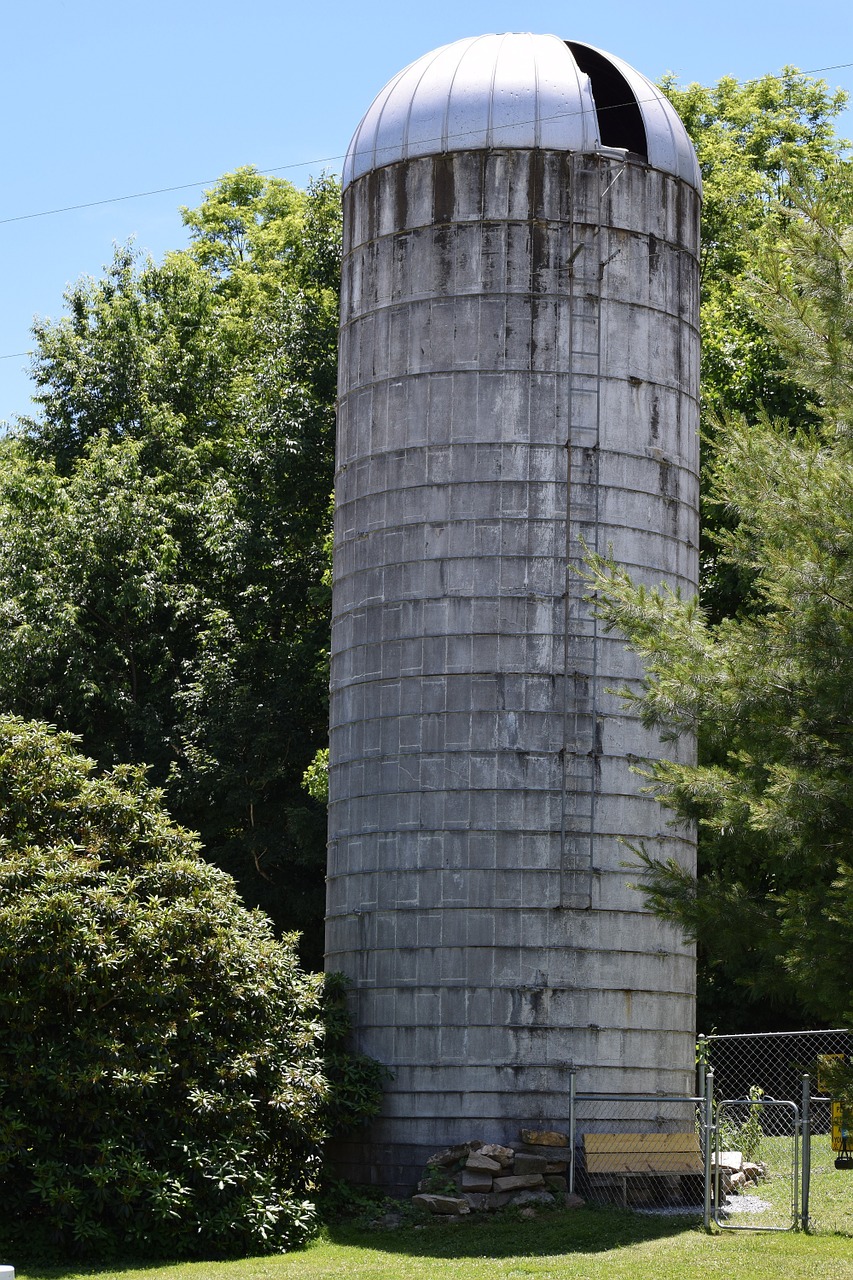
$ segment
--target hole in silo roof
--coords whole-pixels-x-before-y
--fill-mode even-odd
[[[583,44],[567,41],[567,45],[572,53],[580,70],[589,77],[597,114],[601,143],[606,146],[626,149],[648,159],[647,137],[641,113],[634,94],[624,76],[607,58],[597,51]]]

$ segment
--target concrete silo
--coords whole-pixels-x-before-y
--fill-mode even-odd
[[[521,1124],[550,1127],[566,1117],[567,1069],[576,1068],[580,1090],[689,1092],[694,1044],[694,958],[677,933],[647,913],[625,867],[624,837],[691,866],[694,844],[641,789],[631,762],[663,751],[610,689],[639,678],[638,665],[617,637],[600,633],[574,571],[586,547],[612,551],[639,579],[694,590],[697,582],[698,250],[700,179],[694,152],[680,121],[659,90],[616,57],[553,35],[508,34],[460,40],[414,62],[381,91],[355,133],[346,162],[332,676],[327,965],[350,976],[358,1044],[393,1071],[381,1120],[339,1154],[350,1175],[407,1190],[430,1151],[458,1140],[511,1141]]]

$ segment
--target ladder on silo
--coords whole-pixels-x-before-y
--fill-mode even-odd
[[[566,453],[566,564],[564,632],[560,907],[588,910],[592,905],[601,749],[598,703],[598,653],[599,625],[585,596],[585,584],[577,572],[588,552],[600,552],[599,456],[602,401],[602,282],[610,257],[602,215],[605,196],[623,170],[604,157],[572,153],[568,158],[569,167],[567,412]]]

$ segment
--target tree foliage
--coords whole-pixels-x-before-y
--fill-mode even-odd
[[[661,84],[676,108],[696,148],[703,179],[702,282],[705,296],[734,287],[751,265],[750,233],[762,228],[769,208],[786,199],[791,179],[810,173],[818,181],[843,153],[846,144],[836,135],[833,121],[846,105],[846,94],[787,66],[781,73],[743,82],[725,75],[711,88],[694,83],[682,88],[669,76]]]
[[[671,76],[662,85],[681,116],[696,148],[703,177],[701,272],[703,456],[702,465],[702,598],[714,619],[736,612],[749,592],[751,577],[720,559],[713,533],[732,519],[725,509],[705,501],[715,462],[718,415],[734,410],[751,415],[759,405],[771,414],[804,425],[814,421],[812,401],[789,371],[788,357],[750,298],[757,237],[778,224],[779,212],[791,200],[792,182],[821,183],[833,172],[847,145],[835,133],[834,122],[847,101],[844,93],[787,66],[781,73],[742,83],[728,76],[709,88],[695,83],[680,88]]]
[[[266,918],[241,906],[231,878],[199,858],[196,839],[170,821],[140,768],[125,765],[103,774],[76,751],[72,737],[5,715],[0,721],[0,1187],[4,1208],[0,1238],[48,1248],[64,1258],[81,1255],[100,1258],[113,1251],[205,1257],[284,1250],[303,1241],[313,1224],[312,1195],[325,1090],[320,1058],[317,980],[300,973],[292,938],[277,941]]]
[[[309,929],[307,957],[318,959],[325,845],[324,810],[301,789],[302,774],[325,739],[329,592],[324,580],[332,477],[340,202],[335,182],[323,179],[304,192],[245,168],[223,178],[196,211],[185,211],[191,246],[155,265],[121,248],[101,279],[80,281],[67,294],[68,316],[36,325],[36,414],[2,445],[0,460],[0,704],[23,715],[43,718],[81,735],[85,749],[103,764],[145,763],[178,820],[201,833],[208,856],[235,875],[247,900],[268,910],[281,927]]]
[[[380,1113],[384,1083],[391,1077],[388,1069],[374,1059],[355,1050],[352,1043],[352,1024],[347,998],[350,982],[342,973],[330,972],[323,975],[321,1014],[324,1034],[323,1045],[323,1066],[327,1090],[322,1112],[325,1131],[334,1138],[353,1133]],[[324,1172],[326,1181],[330,1173],[326,1167]]]
[[[751,580],[751,598],[736,616],[711,622],[694,601],[638,587],[612,565],[595,565],[600,609],[608,625],[622,631],[645,659],[649,683],[639,702],[644,721],[667,735],[698,734],[699,764],[662,763],[649,766],[650,787],[679,820],[699,823],[701,872],[697,883],[675,864],[659,862],[648,849],[642,856],[648,897],[657,911],[681,923],[701,943],[720,1015],[722,989],[734,981],[746,1000],[787,1004],[833,1025],[853,1017],[853,995],[849,959],[853,935],[853,454],[849,435],[853,424],[853,168],[842,165],[817,191],[802,190],[780,209],[774,235],[755,247],[762,274],[750,281],[750,292],[787,363],[788,374],[811,400],[809,426],[760,414],[731,414],[720,423],[708,499],[727,515],[716,535],[721,558]]]
[[[82,280],[68,292],[65,318],[36,324],[36,412],[0,450],[0,705],[74,731],[103,766],[144,762],[177,819],[201,833],[208,857],[234,874],[247,901],[272,913],[279,927],[306,929],[305,958],[319,962],[325,848],[326,702],[329,589],[326,568],[332,464],[340,232],[338,186],[325,178],[304,191],[246,168],[224,177],[195,210],[183,210],[190,246],[155,264],[122,249],[100,279]],[[795,243],[811,222],[793,195],[799,174],[831,191],[843,146],[832,126],[845,97],[790,68],[744,86],[727,77],[711,88],[664,84],[696,143],[703,174],[703,400],[706,443],[702,590],[710,624],[690,641],[719,640],[714,625],[727,617],[766,613],[762,563],[726,542],[746,520],[719,452],[738,458],[738,432],[749,422],[783,453],[845,431],[848,407],[827,414],[824,314],[798,281],[814,255]],[[833,368],[843,371],[848,335],[838,318]],[[768,295],[755,305],[754,269],[759,257]],[[760,424],[757,405],[784,425]],[[841,406],[842,372],[830,399]],[[831,254],[822,270],[826,285],[833,271]],[[787,257],[772,250],[784,238]]]

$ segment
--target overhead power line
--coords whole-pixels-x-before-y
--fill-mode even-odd
[[[171,193],[196,188],[217,182],[218,177],[159,188],[91,201],[68,205],[21,215],[16,215],[0,219],[0,225],[51,216],[58,214],[143,198],[161,194]],[[332,156],[325,159],[294,163],[259,170],[263,175],[317,164],[327,163],[344,157]]]
[[[77,203],[29,213],[0,218],[0,225],[4,225],[112,204],[203,187],[218,182],[217,177],[130,193],[124,195]],[[260,174],[265,175],[341,161],[345,158],[345,153],[301,162],[296,162],[259,169]],[[853,68],[853,61],[804,71],[796,71],[797,75],[808,76],[830,71]],[[768,78],[783,79],[785,73],[767,73],[767,75],[738,82],[744,87]],[[547,118],[568,118],[578,112],[567,112]],[[612,104],[603,110],[618,109],[631,103]],[[450,135],[459,138],[466,134]]]

